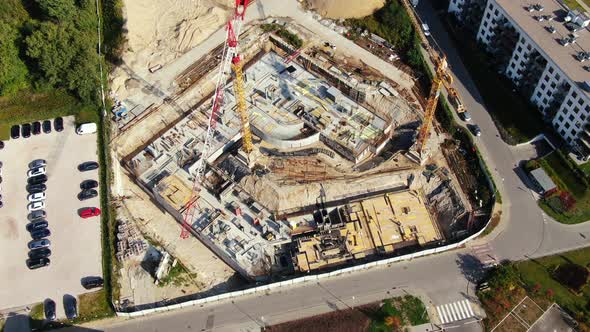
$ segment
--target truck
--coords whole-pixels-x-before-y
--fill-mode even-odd
[[[76,129],[76,133],[79,135],[91,134],[96,133],[97,129],[97,127],[96,123],[82,123],[84,124],[80,124]]]

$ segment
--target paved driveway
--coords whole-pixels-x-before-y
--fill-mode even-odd
[[[58,314],[63,313],[62,299],[65,294],[77,295],[84,292],[80,282],[83,277],[96,275],[101,276],[101,255],[100,218],[82,219],[77,215],[78,209],[87,206],[100,206],[98,197],[82,202],[77,199],[80,182],[86,179],[99,179],[97,170],[82,173],[77,170],[77,165],[84,161],[95,160],[97,151],[96,134],[80,136],[74,132],[74,117],[64,118],[65,129],[59,133],[55,132],[7,141],[5,147],[0,153],[0,159],[4,163],[3,172],[2,195],[5,202],[0,214],[0,271],[2,282],[0,289],[0,308],[13,308],[39,302],[51,297],[57,304]],[[28,164],[35,159],[46,159],[48,176],[46,205],[47,219],[51,233],[50,239],[52,252],[50,266],[30,271],[25,264],[28,251],[27,245],[31,238],[26,229],[27,222],[27,194],[26,189]]]

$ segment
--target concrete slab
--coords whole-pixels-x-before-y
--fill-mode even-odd
[[[5,147],[0,153],[0,159],[3,163],[2,195],[4,204],[0,214],[0,262],[0,272],[3,282],[0,292],[0,308],[12,308],[40,302],[50,297],[56,302],[58,316],[64,316],[62,299],[65,294],[76,295],[87,292],[81,285],[81,278],[89,276],[102,276],[101,257],[100,218],[81,219],[78,215],[78,208],[99,206],[99,197],[81,202],[76,198],[80,190],[80,182],[87,179],[98,179],[98,171],[79,172],[76,166],[85,161],[97,161],[97,134],[80,136],[75,133],[74,117],[68,117],[63,120],[65,129],[61,132],[53,132],[5,142]],[[35,159],[45,159],[47,163],[47,176],[46,205],[47,219],[51,233],[50,239],[52,252],[50,266],[30,271],[24,263],[28,257],[27,245],[31,238],[25,227],[28,223],[27,198],[26,188],[28,164]]]

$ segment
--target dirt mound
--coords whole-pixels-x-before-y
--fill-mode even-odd
[[[309,2],[312,8],[316,10],[321,15],[330,18],[354,18],[363,17],[371,14],[376,10],[384,6],[386,0],[310,0]]]

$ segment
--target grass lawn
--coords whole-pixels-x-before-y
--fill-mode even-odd
[[[114,313],[109,303],[110,302],[106,297],[105,290],[103,289],[96,292],[83,294],[78,297],[79,309],[79,313],[78,318],[75,319],[75,323],[80,323],[112,316]]]
[[[469,68],[469,72],[483,99],[486,107],[497,126],[504,141],[512,145],[528,141],[540,133],[545,126],[538,111],[524,98],[513,91],[513,87],[510,81],[490,67],[488,57],[470,36],[448,23],[450,35],[454,40],[454,44],[465,67]]]
[[[574,9],[579,9],[583,10],[583,7],[579,4],[577,0],[563,0],[563,1],[569,8]],[[590,5],[590,0],[584,0],[582,1],[589,5]]]
[[[11,98],[4,97],[0,98],[0,140],[8,140],[10,136],[10,127],[15,124],[20,124],[34,121],[54,118],[59,116],[76,115],[76,120],[78,123],[87,122],[99,122],[99,113],[96,106],[83,105],[75,98],[62,91],[54,91],[46,93],[37,93],[23,92]]]
[[[583,181],[578,174],[574,173],[566,160],[557,152],[554,152],[539,160],[539,164],[547,173],[552,179],[561,191],[567,191],[572,195],[576,202],[574,207],[570,211],[560,208],[562,205],[557,194],[545,198],[540,200],[539,204],[542,209],[553,218],[561,223],[570,224],[574,224],[584,222],[590,219],[590,192]]]
[[[551,289],[554,294],[554,300],[561,306],[573,313],[580,312],[586,312],[586,317],[590,318],[590,292],[590,288],[587,284],[582,290],[582,295],[578,296],[557,281],[551,277],[551,273],[558,265],[572,262],[579,265],[586,267],[590,266],[590,247],[558,255],[516,263],[516,267],[520,274],[523,281],[532,287],[536,282],[540,284],[543,290]]]
[[[420,299],[410,295],[385,300],[379,311],[377,313],[370,326],[370,331],[375,332],[395,331],[403,326],[414,326],[424,324],[430,322],[424,305]]]

